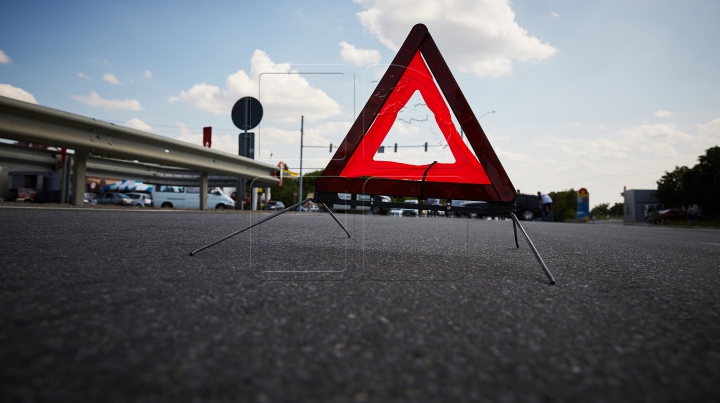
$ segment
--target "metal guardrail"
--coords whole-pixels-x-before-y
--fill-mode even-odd
[[[272,176],[271,172],[279,172],[279,168],[273,165],[154,134],[145,132],[42,106],[28,103],[0,96],[0,137],[14,140],[65,148],[108,157],[127,158],[175,167],[180,167],[202,172],[208,172],[248,179],[262,177],[274,184],[278,182],[277,178]]]
[[[197,186],[200,180],[200,172],[183,168],[163,166],[156,164],[91,156],[88,156],[86,166],[86,175],[93,176],[133,180],[138,180],[151,184],[161,184],[177,186]],[[10,169],[9,171],[57,172],[62,169],[60,151],[52,149],[41,149],[4,143],[0,142],[0,165]],[[235,187],[237,183],[237,177],[226,175],[208,174],[208,183],[209,187]],[[267,187],[272,185],[262,180],[258,180],[254,182],[258,187]],[[68,158],[72,158],[72,154],[68,154]]]

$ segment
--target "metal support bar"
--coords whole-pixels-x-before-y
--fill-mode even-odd
[[[510,213],[513,222],[517,224],[525,238],[532,251],[536,257],[541,267],[545,273],[549,280],[551,285],[556,284],[555,280],[553,276],[547,267],[534,245],[517,218],[514,213]]]
[[[349,239],[351,237],[349,233],[342,223],[339,222],[339,221],[329,207],[328,207],[323,203],[321,203],[321,205],[331,216],[336,222],[337,224],[341,226],[341,227],[346,233]]]
[[[208,207],[208,176],[207,172],[200,172],[200,210],[205,211]]]
[[[85,151],[75,150],[73,172],[73,186],[72,190],[73,206],[78,207],[84,207],[84,198],[86,178],[86,169],[87,155]]]
[[[513,222],[514,240],[515,240],[516,248],[519,248],[517,233],[517,228],[514,220]]]
[[[248,230],[280,215],[297,207],[309,201],[313,201],[313,198],[309,198],[302,201],[284,209],[258,222],[247,227],[232,233],[220,239],[195,250],[190,253],[190,256],[193,256],[201,251],[213,246],[228,239],[232,237]],[[330,213],[335,220],[343,229],[350,238],[350,235],[343,225],[338,221],[332,213]]]
[[[61,200],[60,202],[64,204],[69,202],[69,195],[71,187],[70,186],[70,177],[71,165],[72,157],[68,155],[64,163],[62,163],[62,169],[61,192]]]

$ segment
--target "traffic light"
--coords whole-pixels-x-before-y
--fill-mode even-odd
[[[332,143],[330,143],[329,150],[330,153],[332,153],[332,149],[333,147]]]
[[[428,142],[425,142],[424,149],[425,147],[425,152],[429,151],[428,150]]]
[[[398,146],[396,142],[394,145],[394,152],[398,152],[397,151]]]

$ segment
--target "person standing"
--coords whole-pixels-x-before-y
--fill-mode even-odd
[[[552,210],[552,200],[549,195],[538,192],[541,214],[544,221],[554,221]]]

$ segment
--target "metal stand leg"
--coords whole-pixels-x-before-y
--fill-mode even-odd
[[[556,283],[553,276],[547,267],[534,245],[517,218],[514,213],[511,212],[510,214],[514,224],[518,224],[517,225],[520,229],[520,230],[526,239],[532,251],[536,257],[542,268],[549,280],[551,285],[557,284]]]
[[[323,203],[321,203],[322,207],[328,212],[335,221],[346,233],[349,239],[351,237],[349,233],[342,223],[339,222],[339,221],[333,213],[330,208],[329,208]]]
[[[514,219],[513,221],[514,239],[515,240],[516,248],[519,248],[517,233],[517,229]]]
[[[204,250],[215,245],[232,237],[248,230],[269,220],[274,218],[303,204],[314,199],[308,198],[296,204],[286,208],[258,222],[247,227],[232,233],[220,239],[195,250],[190,253],[190,256],[193,256],[199,252]],[[350,238],[350,235],[342,224],[333,216],[335,220],[343,229]]]

